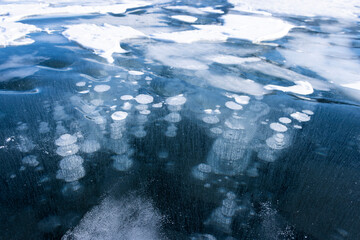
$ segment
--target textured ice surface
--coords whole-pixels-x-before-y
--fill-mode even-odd
[[[154,207],[151,202],[144,198],[133,196],[125,197],[119,200],[109,197],[105,199],[97,206],[88,212],[82,219],[77,227],[67,233],[62,239],[66,240],[71,239],[88,240],[93,239],[114,240],[112,239],[135,240],[141,240],[145,239],[150,240],[159,240],[163,239],[161,232],[162,217]]]
[[[171,16],[171,18],[181,21],[185,22],[192,23],[196,22],[197,18],[192,16],[184,15],[175,15]]]

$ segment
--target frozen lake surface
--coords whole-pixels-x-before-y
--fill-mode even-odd
[[[139,1],[61,0],[25,1],[1,0],[0,8],[0,239],[16,239],[191,240],[280,240],[296,239],[319,240],[360,240],[360,5],[356,0],[327,1],[289,0]]]

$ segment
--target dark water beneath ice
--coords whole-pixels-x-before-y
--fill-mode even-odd
[[[187,14],[196,17],[202,25],[222,23],[222,16],[232,11],[232,5],[222,0],[210,3],[198,2],[201,6],[186,2],[164,3],[129,10],[123,14],[110,14],[78,16],[62,16],[24,19],[23,23],[56,29],[54,33],[38,32],[29,35],[36,41],[29,45],[3,47],[0,53],[0,239],[266,239],[360,239],[360,146],[360,117],[358,91],[345,89],[321,72],[324,62],[330,65],[343,57],[354,62],[359,60],[359,22],[348,23],[345,27],[340,20],[317,17],[277,16],[294,24],[305,24],[306,28],[294,28],[286,37],[263,44],[231,38],[223,42],[178,43],[149,38],[123,40],[120,46],[128,52],[113,54],[113,65],[80,44],[64,37],[61,32],[61,26],[82,23],[106,23],[131,26],[148,34],[161,28],[165,32],[191,29],[190,24],[169,18],[173,15]],[[277,91],[262,91],[264,85],[293,86],[293,81],[311,78],[314,90],[311,94]],[[314,67],[309,67],[293,48],[303,42],[315,42],[327,45],[328,52],[314,51],[314,55],[305,55]],[[196,9],[209,6],[224,12],[201,14],[166,8],[175,5],[192,5]],[[205,60],[215,54],[243,58],[257,58],[256,62],[228,63]],[[67,133],[76,139],[75,143],[57,144],[59,139]],[[84,162],[61,165],[68,156],[80,156]],[[118,121],[112,115],[116,111],[127,112],[126,118]],[[351,72],[351,66],[339,61],[340,69]],[[99,85],[110,86],[104,93],[94,89]],[[289,67],[284,62],[304,63]],[[328,26],[337,26],[343,33],[333,30]],[[60,154],[62,145],[71,148]],[[341,45],[346,37],[351,45]],[[321,62],[319,56],[331,59]],[[345,49],[351,53],[341,55]],[[242,16],[250,13],[236,12]]]

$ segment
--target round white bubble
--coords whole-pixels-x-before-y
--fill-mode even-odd
[[[102,85],[97,85],[94,87],[94,91],[100,93],[105,92],[109,90],[110,90],[110,86],[109,85],[101,84]]]
[[[271,129],[278,132],[286,132],[288,130],[286,126],[282,124],[275,122],[277,123],[271,123],[270,126]]]
[[[115,121],[119,121],[123,120],[127,118],[128,114],[129,113],[121,111],[118,111],[114,112],[111,116],[111,118]]]
[[[279,120],[279,122],[286,124],[288,124],[292,122],[293,121],[289,118],[285,117],[280,117]]]
[[[153,97],[150,95],[144,94],[140,94],[135,97],[136,102],[138,102],[140,104],[149,104],[153,102]]]
[[[221,121],[220,120],[217,116],[215,116],[209,115],[211,116],[206,116],[202,118],[202,121],[209,124],[216,124]]]
[[[65,134],[61,135],[57,140],[56,138],[55,144],[58,146],[63,146],[70,145],[76,142],[77,141],[77,137],[69,134]]]
[[[167,102],[165,103],[171,106],[180,106],[185,104],[187,100],[182,94],[179,95],[167,98],[165,102]]]
[[[170,113],[167,115],[166,115],[164,119],[166,119],[164,120],[168,122],[175,123],[182,121],[180,120],[182,119],[180,114],[176,112],[172,112]]]
[[[39,165],[39,161],[37,161],[37,157],[34,155],[29,155],[27,156],[22,159],[22,163],[28,165],[32,167],[35,167]]]
[[[313,115],[315,113],[313,111],[309,110],[302,110],[302,112],[309,115]]]
[[[81,82],[77,82],[76,85],[78,87],[84,87],[86,84],[86,82],[82,81]]]
[[[64,158],[60,161],[59,166],[60,168],[66,170],[70,170],[78,167],[81,166],[84,161],[82,157],[76,155],[72,155]]]
[[[132,100],[134,97],[130,95],[123,95],[119,98],[124,101]]]
[[[300,122],[306,122],[310,120],[310,116],[304,113],[298,112],[294,112],[296,113],[292,113],[290,116],[295,119],[299,121]]]
[[[81,151],[85,153],[92,153],[98,151],[100,148],[100,143],[98,141],[94,140],[85,140],[81,145]]]
[[[114,160],[113,165],[114,168],[119,171],[125,171],[129,170],[132,166],[133,164],[133,160],[131,159],[126,155],[116,155],[112,157],[110,157]]]
[[[61,146],[57,148],[56,153],[59,155],[64,157],[76,154],[79,150],[79,146],[75,144],[70,144],[72,145]]]

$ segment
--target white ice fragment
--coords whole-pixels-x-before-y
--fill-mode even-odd
[[[294,125],[294,128],[298,129],[302,129],[302,126],[298,125]]]
[[[114,53],[122,53],[127,52],[121,48],[120,43],[124,39],[144,37],[145,35],[139,31],[127,26],[115,26],[105,23],[102,27],[94,24],[84,24],[70,25],[66,27],[67,29],[62,34],[70,40],[78,42],[81,45],[87,48],[94,50],[95,54],[97,54],[105,58],[110,63],[114,62],[112,55]]]
[[[144,94],[140,94],[136,96],[135,99],[139,104],[149,104],[153,102],[153,97],[150,95]]]
[[[181,121],[181,115],[179,113],[175,112],[173,112],[169,113],[168,115],[166,115],[164,119],[165,119],[165,121],[172,123],[176,123]]]
[[[202,121],[209,124],[218,124],[216,123],[220,122],[220,120],[217,116],[209,115],[210,116],[206,116],[202,118]]]
[[[39,161],[38,161],[36,156],[34,155],[29,155],[27,156],[22,159],[22,163],[32,167],[35,167],[39,165]]]
[[[235,102],[236,102],[243,105],[247,105],[249,103],[250,97],[245,95],[240,95],[242,96],[236,95],[234,96]]]
[[[129,95],[122,95],[120,99],[124,101],[132,100],[133,98],[133,96]]]
[[[140,71],[131,70],[127,72],[131,75],[138,76],[145,74],[144,73]]]
[[[288,130],[286,126],[277,122],[275,123],[271,123],[270,126],[271,129],[278,132],[286,132]]]
[[[312,86],[309,82],[305,81],[294,81],[295,85],[288,87],[279,86],[275,85],[267,85],[263,87],[267,90],[279,90],[285,92],[291,92],[296,94],[307,95],[312,94],[314,91]]]
[[[77,82],[76,85],[78,87],[85,87],[86,83],[87,82],[81,81],[79,82]]]
[[[280,117],[279,120],[279,122],[286,124],[288,124],[292,122],[290,118],[284,117]]]
[[[81,145],[81,151],[87,153],[92,153],[98,151],[100,148],[100,143],[98,141],[94,140],[85,140]]]
[[[77,139],[77,137],[69,134],[65,134],[61,135],[57,140],[56,138],[55,144],[58,146],[63,146],[70,145],[76,143]]]
[[[171,16],[171,18],[181,21],[189,23],[193,23],[197,21],[197,18],[192,16],[186,15],[175,15]]]
[[[118,111],[114,112],[111,116],[111,118],[115,121],[119,121],[123,120],[127,118],[128,114],[129,113],[121,111]]]
[[[100,93],[105,92],[109,90],[110,90],[111,87],[110,86],[105,84],[100,84],[102,85],[97,85],[94,87],[94,91]]]
[[[225,104],[226,107],[232,110],[241,110],[243,107],[240,105],[232,101],[227,101]]]
[[[300,122],[306,122],[310,120],[310,116],[304,113],[298,112],[294,112],[296,113],[292,113],[290,116],[295,119],[299,121]]]
[[[152,80],[152,78],[148,76],[147,77],[146,75],[145,80],[150,81]]]

